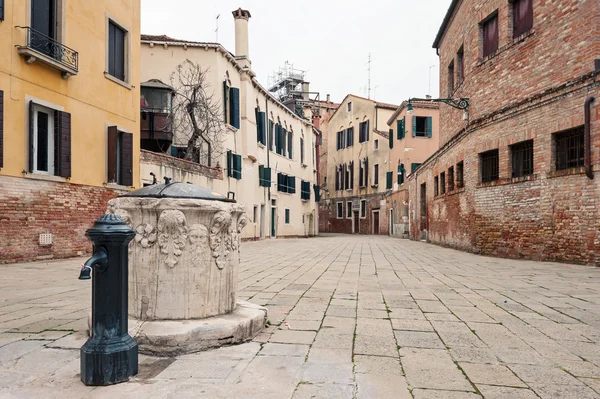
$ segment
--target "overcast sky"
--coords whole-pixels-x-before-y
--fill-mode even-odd
[[[367,62],[371,52],[371,99],[397,104],[409,97],[422,97],[428,94],[430,84],[433,97],[438,97],[439,66],[436,52],[431,46],[451,0],[376,0],[366,1],[330,0],[305,0],[295,2],[276,0],[142,0],[142,34],[163,34],[180,39],[215,42],[216,17],[220,14],[218,41],[231,52],[235,52],[233,11],[239,7],[250,10],[252,16],[249,23],[249,51],[253,69],[262,85],[266,87],[272,74],[287,61],[296,68],[306,70],[306,80],[310,82],[310,90],[320,92],[322,100],[329,92],[333,101],[340,102],[347,93],[366,96],[368,79]]]

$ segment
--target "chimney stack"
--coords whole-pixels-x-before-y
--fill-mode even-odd
[[[304,100],[309,100],[309,82],[302,82],[302,96]]]
[[[330,94],[327,94],[326,97],[326,102],[329,103],[331,102],[330,98]]]
[[[250,11],[239,8],[232,12],[235,20],[235,53],[236,59],[241,62],[243,66],[250,67],[251,62],[249,58],[249,50],[248,27],[248,21],[251,16]]]

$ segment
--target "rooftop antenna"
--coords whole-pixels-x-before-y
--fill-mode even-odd
[[[216,43],[218,43],[218,38],[219,24],[219,20],[220,14],[218,14],[216,18],[216,27],[215,31],[216,37]]]
[[[431,95],[431,68],[435,67],[435,64],[429,67],[429,87],[428,94]]]
[[[372,60],[371,57],[371,53],[369,53],[368,60],[367,65],[368,63],[368,97],[370,100],[371,96],[371,64]]]

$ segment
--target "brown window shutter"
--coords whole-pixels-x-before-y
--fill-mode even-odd
[[[4,108],[3,97],[3,91],[0,90],[0,168],[4,167],[3,162],[3,112]]]
[[[28,164],[29,172],[33,174],[34,168],[34,109],[33,111],[34,102],[30,100],[29,105],[29,151]]]
[[[117,159],[118,155],[117,150],[118,134],[119,136],[118,130],[116,126],[108,126],[108,136],[107,159],[107,183],[117,183]]]
[[[57,165],[57,175],[66,178],[71,178],[71,114],[66,112],[56,111],[55,114],[55,127],[56,125],[55,134],[55,149],[56,147],[55,156],[56,161],[54,165]]]
[[[120,148],[120,180],[119,184],[126,186],[133,186],[133,134],[130,133],[120,132],[121,139]]]

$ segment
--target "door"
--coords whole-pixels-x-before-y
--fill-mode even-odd
[[[394,224],[393,217],[393,209],[390,209],[389,222],[389,235],[392,236],[393,234],[393,228]]]
[[[260,218],[260,237],[261,239],[265,238],[265,222],[266,212],[265,205],[263,204],[261,205]]]
[[[276,207],[272,207],[271,210],[271,237],[276,237]]]
[[[427,229],[427,206],[426,187],[426,183],[422,183],[424,184],[421,184],[420,197],[420,230],[422,231],[426,231]]]
[[[353,233],[358,234],[359,234],[359,227],[360,223],[359,218],[359,212],[357,211],[353,211]]]
[[[56,40],[56,0],[31,0],[31,28],[33,31],[30,38],[29,37],[31,47],[49,56],[54,57],[54,48],[53,41]]]
[[[375,235],[379,235],[380,231],[379,222],[379,211],[373,211],[373,234]]]

